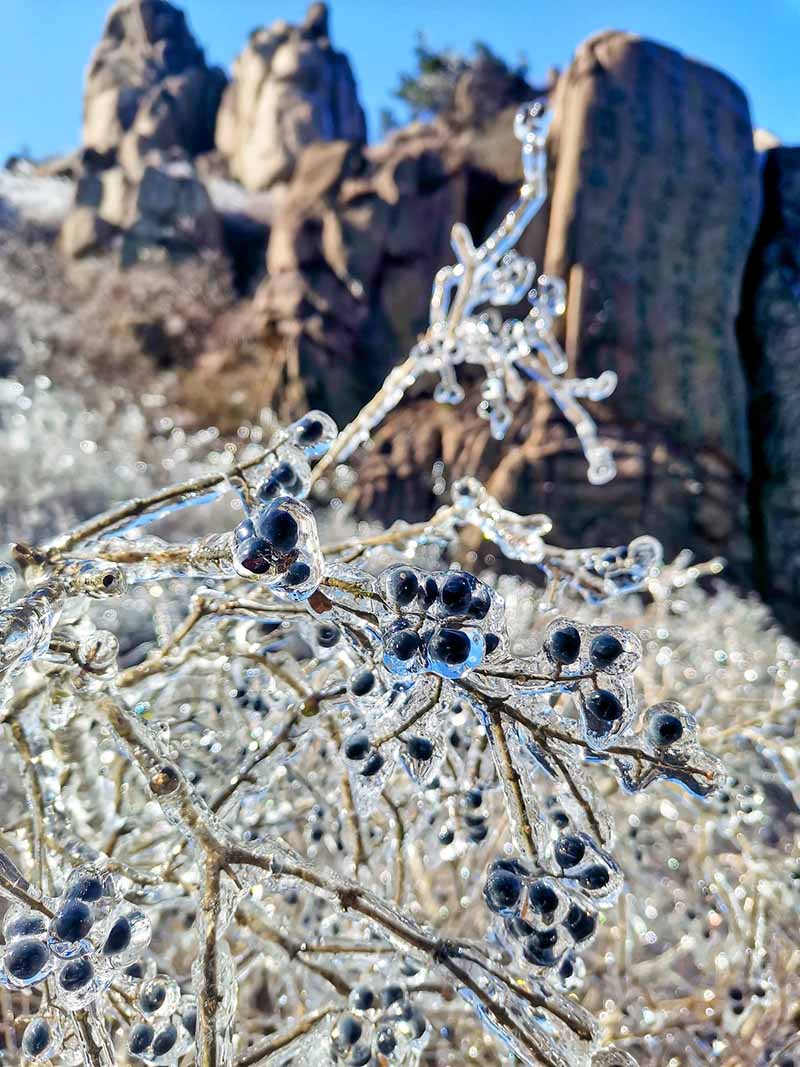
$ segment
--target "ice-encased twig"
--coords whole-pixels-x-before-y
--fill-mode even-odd
[[[492,436],[503,439],[512,421],[508,400],[519,401],[523,394],[522,375],[542,385],[575,430],[589,465],[588,480],[600,485],[614,477],[615,467],[609,449],[600,442],[595,422],[579,402],[579,398],[604,399],[616,386],[616,375],[608,370],[597,379],[566,378],[567,360],[553,332],[553,319],[565,312],[565,286],[562,280],[540,275],[537,290],[530,290],[536,278],[536,263],[516,252],[514,248],[533,217],[540,211],[547,198],[546,147],[542,104],[537,102],[519,110],[513,130],[522,144],[523,182],[518,199],[497,228],[477,247],[464,223],[453,224],[451,240],[457,263],[441,268],[434,279],[427,330],[412,349],[407,359],[390,372],[380,390],[340,434],[312,477],[314,482],[350,457],[420,378],[431,373],[440,375],[433,398],[442,403],[459,404],[465,396],[454,369],[464,363],[483,367],[486,373],[478,413],[490,421]],[[501,321],[496,312],[480,314],[480,307],[511,306],[527,295],[533,307],[524,320]]]

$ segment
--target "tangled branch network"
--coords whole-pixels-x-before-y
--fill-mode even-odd
[[[662,612],[673,611],[695,579],[720,566],[663,565],[659,543],[644,535],[621,547],[566,550],[548,544],[549,519],[506,511],[473,477],[454,483],[450,501],[423,523],[325,536],[324,476],[347,459],[422,373],[439,373],[438,400],[459,403],[458,364],[479,364],[486,372],[481,409],[501,437],[526,377],[542,383],[577,428],[594,482],[611,478],[614,466],[577,398],[606,396],[615,382],[568,380],[551,321],[563,308],[563,284],[541,277],[526,319],[502,323],[480,306],[514,304],[531,285],[535,268],[512,248],[545,195],[542,115],[536,104],[517,116],[526,177],[518,203],[495,233],[477,249],[461,225],[452,234],[459,262],[436,277],[428,332],[355,421],[339,434],[330,417],[316,411],[275,432],[265,447],[245,446],[228,466],[126,502],[38,545],[15,544],[15,567],[0,568],[0,724],[19,776],[2,816],[0,892],[5,900],[0,965],[4,1055],[8,1063],[201,1065],[207,1067],[296,1064],[391,1067],[520,1062],[539,1067],[627,1067],[642,1031],[628,1018],[586,1008],[588,956],[609,930],[629,876],[615,856],[614,798],[674,782],[691,805],[711,796],[725,777],[720,760],[703,746],[695,717],[676,699],[641,700],[633,678],[650,649],[627,625],[597,622],[597,606],[616,607],[645,589]],[[456,562],[468,527],[544,577],[544,587],[470,574]],[[222,498],[239,509],[235,527],[181,542],[150,531]],[[678,930],[682,977],[700,967]],[[614,952],[636,954],[624,936]]]

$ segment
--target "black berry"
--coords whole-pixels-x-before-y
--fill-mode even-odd
[[[94,975],[94,970],[89,960],[84,957],[69,962],[64,966],[59,975],[59,983],[66,992],[75,992],[85,987],[92,979]]]
[[[497,914],[515,908],[519,902],[522,892],[522,883],[517,874],[507,870],[495,869],[489,876],[484,887],[484,898],[489,909]]]
[[[145,988],[140,995],[139,1002],[142,1012],[149,1013],[158,1011],[164,1003],[166,996],[166,988],[160,984],[154,984]]]
[[[580,882],[583,887],[590,890],[596,890],[604,888],[608,885],[610,878],[610,874],[608,870],[604,865],[598,864],[593,864],[584,871],[580,878]]]
[[[590,913],[581,908],[577,904],[572,904],[564,921],[565,927],[576,942],[583,942],[593,935],[596,927],[596,918]]]
[[[557,909],[559,902],[559,898],[557,893],[552,886],[546,882],[540,881],[536,881],[530,886],[529,893],[529,899],[532,910],[540,914],[545,915],[551,914]]]
[[[344,749],[344,753],[347,759],[355,761],[359,761],[365,759],[369,753],[370,749],[370,740],[367,734],[363,733],[359,733],[350,736],[345,742]]]
[[[607,723],[612,723],[623,717],[623,708],[618,698],[608,690],[598,689],[590,693],[585,702],[587,709],[595,718]]]
[[[85,937],[91,929],[93,924],[93,916],[91,908],[82,900],[75,898],[68,900],[55,916],[53,928],[55,935],[63,942],[76,942]]]
[[[376,1037],[376,1049],[383,1055],[389,1057],[394,1051],[397,1044],[397,1040],[392,1027],[386,1026],[378,1030]]]
[[[427,762],[432,758],[434,750],[433,744],[429,739],[418,736],[414,736],[408,739],[406,745],[408,753],[412,758],[423,762]]]
[[[523,942],[523,954],[526,960],[536,966],[545,967],[550,966],[555,963],[558,957],[556,950],[558,937],[556,929],[547,929],[545,930],[536,930]]]
[[[405,994],[402,987],[397,985],[388,985],[381,992],[381,1003],[384,1008],[387,1008],[403,999]]]
[[[469,637],[464,631],[452,628],[442,628],[431,638],[428,648],[431,657],[449,666],[457,666],[466,662],[469,657],[472,646]]]
[[[253,537],[242,540],[238,554],[239,564],[246,570],[254,574],[263,574],[271,567],[271,554],[269,545],[263,538]]]
[[[394,658],[404,663],[413,659],[420,649],[420,640],[418,635],[412,630],[403,629],[393,633],[386,639],[386,652]]]
[[[653,743],[660,747],[666,747],[676,742],[682,737],[684,730],[682,721],[678,716],[665,712],[656,715],[652,718],[648,726],[648,734]]]
[[[361,1024],[357,1018],[350,1014],[345,1014],[339,1018],[336,1028],[336,1044],[341,1047],[346,1048],[354,1046],[358,1041],[362,1034],[362,1028]]]
[[[31,939],[24,939],[13,943],[6,950],[4,958],[5,969],[11,977],[19,981],[29,981],[42,971],[49,958],[49,950],[43,942]]]
[[[37,1057],[46,1051],[51,1041],[51,1032],[49,1024],[43,1018],[34,1018],[28,1024],[24,1032],[21,1045],[22,1051],[26,1056]]]
[[[581,838],[573,835],[566,835],[561,837],[556,841],[554,851],[555,858],[560,867],[567,870],[575,867],[581,862],[585,854],[585,844]]]
[[[419,590],[419,581],[414,571],[407,568],[400,568],[392,572],[387,584],[388,591],[397,606],[406,608],[415,598]]]
[[[335,625],[326,623],[319,626],[316,633],[317,643],[323,648],[330,648],[335,646],[338,642],[341,636],[341,631]]]
[[[89,903],[97,902],[104,894],[103,884],[100,879],[94,876],[86,876],[78,880],[71,885],[65,895],[70,898],[76,898]]]
[[[131,1029],[128,1042],[129,1051],[134,1055],[140,1055],[148,1049],[153,1041],[154,1035],[154,1030],[152,1026],[146,1023],[138,1023]]]
[[[576,627],[568,625],[550,632],[547,641],[547,650],[551,658],[561,665],[568,665],[576,661],[580,655],[581,643],[580,635]]]
[[[373,751],[360,771],[361,775],[365,777],[372,777],[378,773],[384,765],[384,757],[377,751]]]
[[[374,673],[369,670],[363,670],[351,676],[349,683],[350,690],[352,694],[359,697],[367,695],[374,687],[376,678]]]
[[[153,1056],[162,1056],[169,1052],[177,1042],[178,1034],[177,1029],[173,1024],[169,1024],[156,1035],[152,1047]]]
[[[590,648],[590,657],[593,665],[601,669],[612,665],[624,651],[621,642],[611,634],[600,634],[592,640]]]
[[[131,925],[128,919],[121,915],[115,922],[108,933],[103,949],[103,955],[116,955],[126,950],[130,944],[132,933]]]
[[[275,506],[259,519],[259,534],[278,552],[284,555],[292,551],[297,545],[299,533],[298,525],[295,519],[288,511]]]
[[[285,579],[289,586],[298,586],[304,584],[309,578],[311,574],[310,567],[305,563],[301,561],[297,561],[290,566],[286,572]]]
[[[456,615],[464,615],[470,609],[472,601],[472,588],[474,580],[467,574],[456,572],[448,576],[443,583],[440,594],[442,604],[449,613]]]
[[[373,990],[368,987],[362,986],[357,988],[353,991],[352,1000],[353,1007],[357,1010],[366,1011],[373,1007],[375,1000],[375,994]]]
[[[10,941],[16,938],[37,936],[44,933],[46,929],[46,921],[43,915],[31,913],[32,914],[23,915],[11,921],[7,926],[5,931],[7,940]]]
[[[296,442],[302,447],[306,447],[318,444],[324,434],[324,428],[322,422],[318,419],[308,415],[297,424]]]

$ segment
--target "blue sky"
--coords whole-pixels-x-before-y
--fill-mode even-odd
[[[550,66],[565,66],[578,42],[599,29],[621,28],[652,37],[726,71],[748,91],[756,124],[769,128],[787,143],[800,143],[800,0],[565,0],[540,4],[523,0],[331,0],[333,42],[350,54],[374,137],[381,108],[391,104],[390,92],[399,71],[411,69],[416,29],[424,30],[433,46],[465,49],[480,38],[509,60],[525,52],[533,79],[541,79]],[[37,157],[68,151],[79,143],[82,83],[85,66],[100,33],[110,0],[0,0],[3,30],[0,70],[0,160],[24,148]],[[228,68],[252,28],[282,17],[296,22],[307,6],[299,0],[182,0],[192,28],[212,61]]]

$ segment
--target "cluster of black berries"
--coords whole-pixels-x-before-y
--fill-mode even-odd
[[[484,789],[476,785],[458,795],[451,818],[439,829],[438,838],[442,846],[450,846],[455,840],[459,831],[463,832],[463,836],[470,844],[479,844],[485,840],[489,831],[488,821],[489,813],[486,806]]]
[[[601,746],[607,738],[625,728],[630,722],[635,710],[633,698],[632,675],[641,660],[641,643],[634,634],[621,628],[591,627],[562,618],[554,620],[547,628],[544,638],[543,651],[558,683],[567,691],[578,691],[586,739]]]
[[[178,986],[169,976],[156,975],[141,983],[136,999],[136,1006],[142,1018],[131,1027],[128,1036],[128,1051],[134,1056],[158,1067],[167,1067],[176,1063],[194,1044],[197,1022],[197,1001],[192,995],[182,995]]]
[[[256,510],[239,524],[233,532],[233,559],[236,569],[243,577],[262,579],[272,591],[290,600],[306,600],[317,587],[322,575],[322,557],[314,517],[306,504],[289,496],[280,496]]]
[[[313,806],[308,817],[306,827],[306,834],[309,841],[312,845],[317,845],[323,842],[327,834],[331,835],[335,849],[341,853],[345,848],[341,833],[341,824],[339,819],[331,809],[327,809],[318,803]]]
[[[280,497],[294,497],[300,499],[307,495],[310,482],[310,469],[304,456],[295,449],[282,449],[278,462],[269,472],[256,489],[256,497],[259,502],[266,504]]]
[[[565,978],[572,974],[571,950],[590,941],[597,927],[596,904],[609,902],[619,892],[620,880],[619,872],[611,858],[599,849],[586,834],[568,833],[557,837],[552,844],[553,873],[531,871],[515,859],[499,859],[490,865],[483,893],[488,909],[501,918],[506,936],[518,946],[522,959],[537,968],[548,969],[556,967],[567,957]]]
[[[61,897],[41,911],[14,906],[9,910],[3,924],[4,945],[0,967],[0,984],[16,988],[25,988],[39,984],[51,977],[55,1004],[70,1011],[85,1007],[103,993],[118,974],[142,953],[150,939],[151,929],[148,916],[124,902],[108,873],[85,866],[73,872]],[[39,1041],[44,1041],[42,1028]]]
[[[457,678],[477,666],[500,647],[501,639],[498,631],[502,622],[502,603],[490,587],[465,571],[454,571],[427,574],[409,566],[398,565],[390,568],[381,575],[379,585],[383,600],[389,611],[389,619],[383,633],[383,664],[390,674],[402,676],[427,670],[446,678]]]
[[[420,1050],[426,1041],[429,1028],[425,1016],[414,1004],[403,987],[399,985],[388,985],[378,992],[367,986],[358,986],[350,996],[349,1010],[338,1017],[331,1031],[331,1060],[349,1067],[377,1067],[394,1057],[398,1059],[412,1047]]]
[[[611,596],[616,596],[639,589],[662,562],[663,552],[661,544],[654,538],[648,535],[643,535],[626,544],[607,549],[601,552],[583,552],[581,561],[583,573],[589,580],[580,584],[581,591],[590,603],[599,603]]]

